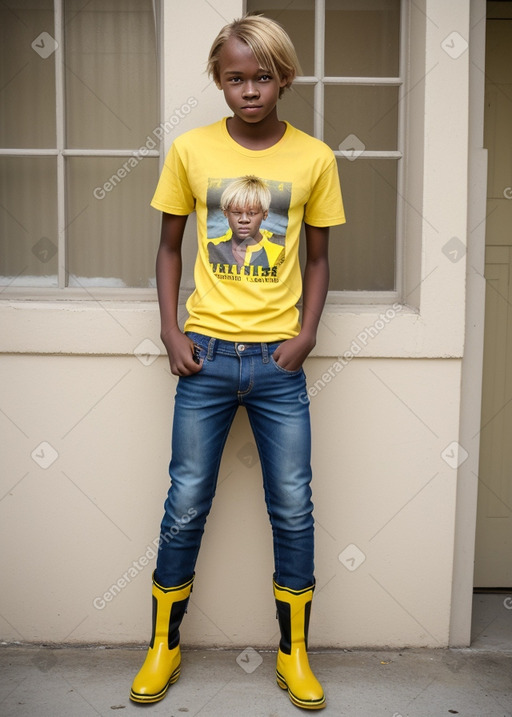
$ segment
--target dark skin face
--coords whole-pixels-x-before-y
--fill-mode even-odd
[[[232,231],[232,238],[236,243],[255,244],[261,239],[260,228],[261,222],[267,218],[269,212],[265,212],[259,207],[249,207],[233,205],[223,212],[228,220],[229,227]]]
[[[283,136],[286,125],[278,120],[276,104],[279,98],[280,89],[286,85],[287,79],[274,76],[270,71],[260,67],[253,53],[246,43],[233,35],[226,41],[219,54],[219,88],[223,91],[226,102],[233,113],[233,117],[229,117],[227,125],[230,135],[240,144],[251,149],[264,149],[273,145]]]
[[[232,252],[236,261],[240,266],[244,263],[247,246],[252,246],[258,243],[261,239],[260,226],[263,220],[267,218],[269,212],[265,212],[259,207],[248,207],[233,205],[223,212],[228,220],[229,226],[232,232]]]

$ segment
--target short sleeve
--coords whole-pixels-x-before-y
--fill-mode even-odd
[[[325,227],[342,224],[346,222],[337,166],[334,155],[331,154],[331,159],[327,167],[318,178],[312,190],[305,207],[304,222],[312,226]]]
[[[175,142],[171,147],[168,153],[153,197],[151,202],[151,206],[161,211],[172,214],[185,215],[191,214],[195,208],[195,200],[189,182],[186,169],[178,148]]]

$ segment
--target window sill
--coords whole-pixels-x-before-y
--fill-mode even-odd
[[[0,353],[80,355],[132,355],[140,353],[155,354],[164,350],[159,338],[160,328],[159,310],[154,291],[149,290],[135,300],[122,300],[112,297],[108,299],[66,299],[46,301],[39,299],[4,299],[0,301],[0,320],[4,328],[0,341]],[[461,322],[452,322],[448,311],[444,313],[441,306],[433,316],[426,316],[396,302],[384,305],[350,305],[326,304],[320,324],[317,343],[311,357],[373,357],[406,358],[461,358],[463,350],[463,331]]]

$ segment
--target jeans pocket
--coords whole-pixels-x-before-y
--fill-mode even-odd
[[[291,371],[279,365],[274,358],[272,354],[270,357],[271,366],[272,365],[280,372],[286,375],[293,376],[299,375],[299,374],[303,373],[303,369],[302,365],[298,370]]]

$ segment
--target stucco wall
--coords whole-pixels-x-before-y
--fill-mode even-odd
[[[135,357],[6,356],[2,357],[4,433],[10,463],[3,472],[0,517],[3,546],[1,565],[3,580],[0,632],[4,640],[68,642],[134,642],[147,640],[150,626],[150,586],[155,541],[168,482],[167,467],[175,381],[163,356],[151,362]],[[311,644],[333,646],[446,644],[448,628],[456,477],[451,450],[442,453],[457,438],[460,361],[354,359],[340,370],[329,373],[330,359],[311,359],[307,365],[314,430],[314,486],[317,551],[317,586]],[[271,588],[272,570],[271,534],[263,499],[260,469],[244,409],[238,414],[221,467],[218,490],[205,535],[191,605],[183,629],[184,641],[199,645],[274,646],[277,628]]]

